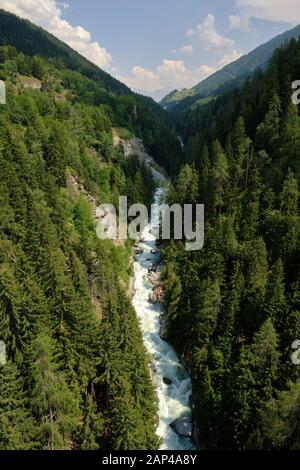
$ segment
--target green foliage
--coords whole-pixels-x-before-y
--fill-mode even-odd
[[[197,107],[187,113],[181,130],[187,142],[184,160],[169,192],[169,202],[185,203],[191,195],[194,202],[205,203],[205,244],[202,251],[185,253],[181,244],[172,242],[164,251],[166,267],[165,291],[165,307],[169,317],[169,338],[190,367],[195,391],[195,415],[198,425],[201,445],[208,448],[246,449],[250,448],[291,449],[299,448],[299,369],[291,361],[292,343],[300,336],[299,291],[299,140],[300,124],[298,107],[291,103],[292,81],[297,78],[300,53],[300,40],[292,42],[276,52],[265,74],[258,73],[239,90],[228,92],[204,106]]]
[[[299,450],[299,442],[300,438],[299,431],[300,392],[300,385],[298,380],[296,383],[290,384],[290,389],[286,391],[280,392],[277,399],[269,403],[267,407],[261,413],[258,429],[249,439],[249,448],[276,450],[288,449],[293,450]]]
[[[0,450],[26,450],[34,448],[34,422],[26,405],[26,394],[24,393],[22,381],[19,373],[15,365],[8,362],[5,366],[0,366],[0,405],[1,409],[0,422]]]
[[[126,158],[113,144],[113,125],[124,126],[128,135],[136,132],[141,138],[146,129],[152,134],[150,145],[161,145],[156,141],[157,127],[163,122],[177,146],[176,134],[162,111],[155,105],[132,93],[125,87],[52,37],[30,24],[0,11],[1,42],[10,41],[16,48],[9,46],[0,47],[0,73],[7,86],[7,105],[0,108],[0,335],[7,347],[8,363],[0,367],[0,449],[157,449],[159,444],[156,434],[156,398],[150,376],[140,328],[130,301],[125,294],[130,273],[130,243],[116,247],[110,240],[100,241],[96,236],[94,215],[98,203],[117,203],[119,195],[129,194],[129,203],[143,202],[149,206],[155,185],[150,171],[135,158]]]

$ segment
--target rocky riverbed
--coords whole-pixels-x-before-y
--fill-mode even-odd
[[[156,245],[156,241],[151,229],[159,224],[158,216],[145,230],[141,241],[134,246],[134,291],[133,304],[140,322],[145,345],[149,355],[150,361],[149,365],[152,379],[156,388],[159,408],[158,412],[159,422],[157,432],[162,441],[161,449],[170,450],[191,450],[197,448],[192,438],[194,428],[191,408],[192,386],[190,378],[187,371],[181,363],[176,353],[172,347],[166,340],[166,327],[167,317],[162,309],[163,289],[161,282],[161,273],[162,267],[159,250]],[[163,194],[164,189],[158,188],[155,194],[155,201],[159,202]]]

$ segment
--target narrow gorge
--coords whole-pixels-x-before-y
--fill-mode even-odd
[[[157,292],[160,287],[160,276],[162,265],[160,251],[154,234],[159,226],[159,211],[155,211],[148,225],[143,232],[141,239],[134,245],[134,291],[133,304],[140,323],[144,342],[150,361],[151,376],[156,389],[158,400],[158,415],[159,421],[157,433],[161,441],[161,450],[195,450],[196,446],[193,440],[193,422],[191,406],[192,396],[192,384],[187,371],[180,362],[179,358],[171,345],[161,337],[163,309]],[[126,145],[128,154],[135,152],[146,164],[150,169],[159,186],[155,191],[153,203],[159,205],[164,198],[166,179],[162,173],[157,170],[154,160],[146,153],[141,142],[136,139],[131,139]]]

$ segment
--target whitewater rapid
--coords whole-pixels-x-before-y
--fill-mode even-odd
[[[185,368],[181,365],[178,357],[171,345],[160,338],[160,316],[162,312],[159,302],[154,304],[148,299],[154,286],[148,279],[148,270],[159,262],[160,254],[157,249],[155,236],[151,233],[159,224],[159,215],[157,214],[152,219],[150,224],[146,227],[138,244],[138,249],[140,253],[135,256],[134,267],[134,282],[135,294],[133,298],[133,304],[140,322],[144,343],[150,358],[154,384],[157,392],[159,408],[158,412],[159,422],[156,434],[162,439],[161,450],[196,450],[195,444],[192,439],[188,437],[180,436],[171,428],[170,424],[181,417],[191,417],[190,399],[192,394],[192,386],[190,378]],[[164,188],[158,188],[154,194],[154,203],[160,203],[164,192]],[[169,386],[164,382],[164,378],[172,382]]]

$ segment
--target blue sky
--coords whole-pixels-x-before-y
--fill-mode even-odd
[[[37,23],[56,35],[103,68],[135,89],[158,99],[174,88],[190,87],[218,69],[276,35],[292,27],[300,21],[299,0],[109,0],[69,0],[57,2],[53,0],[0,0],[0,7],[10,10]]]

